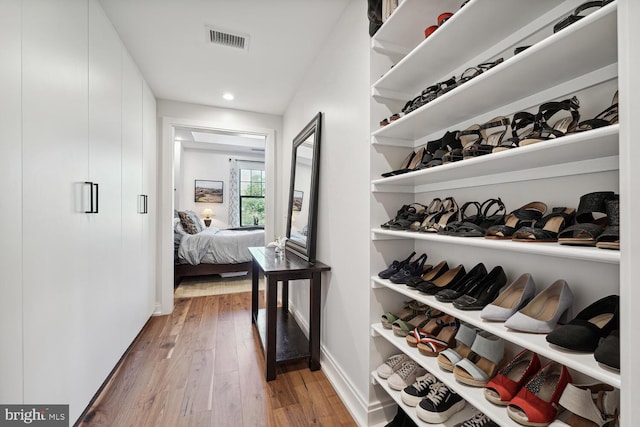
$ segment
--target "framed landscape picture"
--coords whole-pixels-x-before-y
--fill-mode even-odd
[[[223,181],[199,180],[195,180],[195,202],[212,203],[223,203]]]

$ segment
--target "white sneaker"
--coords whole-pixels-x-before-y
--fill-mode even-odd
[[[402,364],[410,360],[406,354],[402,353],[400,354],[394,355],[388,358],[383,364],[378,367],[376,371],[379,376],[384,379],[388,378],[402,366]]]
[[[411,359],[403,364],[398,370],[387,379],[389,386],[393,389],[399,391],[414,383],[417,377],[424,375],[428,372]]]

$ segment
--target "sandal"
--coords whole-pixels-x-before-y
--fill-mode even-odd
[[[388,177],[402,174],[417,170],[417,167],[420,163],[424,154],[425,147],[423,147],[413,152],[408,155],[403,162],[400,168],[396,170],[382,174],[383,177]]]
[[[479,130],[481,138],[471,145],[467,146],[463,149],[463,159],[475,157],[492,153],[493,149],[501,144],[503,138],[507,131],[507,127],[510,123],[510,119],[500,116],[492,119],[488,122],[480,126]],[[504,127],[504,129],[488,134],[486,130],[500,127]]]
[[[556,242],[558,238],[558,234],[566,227],[572,225],[575,215],[575,208],[555,207],[552,212],[539,220],[532,226],[523,226],[513,233],[512,240],[522,242]]]
[[[577,127],[580,116],[578,111],[579,107],[579,100],[575,96],[570,99],[548,102],[541,105],[537,114],[533,132],[526,139],[519,141],[519,146],[524,146],[543,141],[558,138],[574,131]],[[548,124],[548,121],[562,111],[569,112],[569,115],[558,119],[552,126]]]
[[[455,364],[471,355],[471,347],[477,336],[481,334],[488,334],[487,332],[478,330],[466,324],[461,324],[455,336],[456,344],[455,348],[449,348],[439,353],[437,360],[439,366],[442,370],[453,372]]]
[[[458,224],[454,227],[445,228],[445,233],[452,236],[463,237],[484,237],[488,228],[493,226],[502,224],[504,221],[504,217],[506,208],[500,198],[496,199],[488,199],[481,205],[482,211],[480,216],[475,218],[473,222],[466,221]]]
[[[381,225],[382,228],[391,228],[392,225],[401,220],[405,220],[411,215],[416,213],[417,211],[414,205],[418,205],[423,207],[425,206],[418,204],[414,203],[412,204],[404,205],[398,210],[394,219],[392,219]]]
[[[427,222],[428,223],[434,220],[442,211],[443,207],[442,200],[439,198],[434,198],[430,203],[424,210],[424,215],[421,219],[417,218],[412,222],[408,228],[409,231],[419,231],[423,224],[423,223]]]
[[[387,279],[401,269],[407,264],[408,264],[416,253],[414,250],[406,259],[400,261],[394,260],[391,265],[384,270],[378,273],[378,276],[383,279]]]
[[[457,136],[459,142],[459,146],[453,148],[443,155],[442,162],[447,163],[463,160],[464,150],[468,147],[470,147],[477,142],[481,140],[482,136],[480,132],[480,125],[476,124],[473,124],[466,129],[458,132]]]
[[[427,310],[426,310],[419,313],[415,316],[410,319],[406,320],[398,319],[392,323],[392,328],[393,332],[396,336],[405,337],[412,331],[417,328],[422,328],[431,319],[427,315]]]
[[[554,25],[553,32],[555,33],[567,27],[580,20],[591,13],[595,12],[597,10],[614,0],[601,0],[599,1],[589,1],[582,4],[575,9],[574,13],[568,16]]]
[[[427,356],[434,357],[451,346],[455,345],[455,336],[460,326],[460,322],[452,316],[448,315],[437,321],[440,328],[439,332],[423,339],[416,345],[420,353]]]
[[[535,201],[537,202],[531,202],[512,212],[507,215],[504,221],[504,224],[491,226],[487,230],[484,238],[491,239],[510,239],[514,232],[519,228],[526,225],[530,226],[542,217],[546,211],[547,205],[541,202]]]
[[[447,197],[443,202],[443,209],[441,213],[435,218],[427,226],[423,226],[419,231],[426,232],[438,232],[442,228],[454,221],[458,221],[460,218],[460,211],[457,203],[453,197]]]
[[[455,379],[464,384],[476,387],[484,387],[496,373],[501,362],[505,355],[504,342],[502,338],[492,335],[485,336],[478,334],[475,339],[471,347],[471,351],[474,356],[472,359],[465,358],[455,364],[453,371]]]
[[[620,395],[620,391],[612,386],[603,383],[584,385],[578,385],[569,383],[565,388],[559,400],[559,405],[566,409],[569,414],[566,418],[562,420],[564,424],[570,426],[587,424],[599,427],[614,427],[617,423],[619,415]]]
[[[386,329],[392,329],[392,323],[399,319],[406,320],[410,319],[416,315],[418,311],[425,311],[428,307],[424,304],[414,300],[407,303],[404,307],[402,311],[396,314],[389,312],[381,315],[381,320],[382,326]]]
[[[610,106],[594,117],[593,119],[589,119],[579,123],[575,131],[585,131],[594,129],[618,123],[618,91],[616,91]]]
[[[389,224],[388,228],[395,230],[405,230],[409,229],[411,225],[415,222],[419,222],[423,221],[426,216],[427,207],[419,203],[414,203],[409,205],[411,209],[405,214],[395,220]]]
[[[618,250],[620,249],[619,226],[619,201],[617,198],[605,201],[607,214],[609,221],[608,225],[600,236],[598,236],[596,246],[602,249],[611,249]]]
[[[402,284],[406,283],[406,280],[414,276],[421,276],[424,272],[424,266],[427,259],[427,255],[428,254],[424,253],[414,261],[407,264],[402,268],[388,278],[393,283],[398,284]]]
[[[514,115],[511,121],[511,127],[512,137],[507,139],[503,139],[502,143],[498,146],[493,148],[493,153],[519,147],[519,142],[522,140],[527,138],[533,131],[536,120],[536,115],[525,111],[521,111],[514,114]]]
[[[516,356],[492,379],[486,385],[484,391],[484,395],[487,400],[497,405],[504,406],[508,405],[522,387],[533,375],[539,371],[541,367],[541,363],[537,354],[529,350],[524,350]]]
[[[447,131],[444,136],[440,140],[440,146],[433,154],[432,159],[423,167],[429,168],[441,165],[445,163],[445,156],[449,153],[456,150],[461,149],[462,144],[458,137],[459,133],[458,131],[451,132]]]
[[[594,192],[581,196],[575,219],[575,224],[564,229],[558,236],[558,243],[565,245],[596,246],[597,239],[603,232],[609,221],[606,215],[606,201],[614,198],[614,192],[610,191]]]
[[[426,314],[429,319],[427,323],[420,328],[416,328],[406,336],[406,341],[410,346],[415,347],[424,339],[435,334],[438,334],[441,328],[439,321],[446,316],[446,313],[428,307]]]
[[[481,221],[481,210],[482,208],[479,202],[474,201],[470,202],[466,202],[460,209],[460,214],[461,220],[453,222],[440,229],[438,232],[439,234],[448,235],[455,231],[459,226],[466,222],[475,223]],[[468,215],[467,212],[470,207],[475,208],[475,213],[472,215]]]

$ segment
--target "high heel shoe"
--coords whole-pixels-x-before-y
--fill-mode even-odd
[[[506,406],[515,396],[521,388],[541,367],[541,363],[537,354],[529,350],[523,350],[503,367],[494,378],[489,381],[485,387],[484,391],[484,395],[487,400],[497,405]]]
[[[533,132],[525,139],[519,142],[520,147],[544,141],[561,137],[573,131],[577,128],[580,117],[578,110],[580,106],[578,99],[575,96],[570,99],[566,99],[562,101],[554,101],[545,103],[540,106],[537,114]],[[558,119],[553,125],[549,125],[548,121],[559,113],[564,111],[569,113],[569,115]]]
[[[513,233],[511,240],[521,242],[557,242],[559,233],[564,229],[572,225],[575,217],[575,208],[556,207],[547,215],[535,222],[533,226],[527,226],[521,227]]]
[[[452,316],[446,316],[438,320],[440,330],[438,333],[425,338],[418,343],[417,347],[421,354],[432,357],[434,357],[451,346],[455,344],[455,336],[460,326],[460,322]]]
[[[439,277],[431,281],[424,281],[416,285],[416,289],[421,292],[425,293],[429,292],[433,292],[433,288],[441,288],[447,286],[456,282],[460,280],[465,276],[466,272],[464,266],[461,264],[456,267],[449,270],[445,273]]]
[[[558,327],[549,333],[546,337],[548,343],[570,350],[584,352],[593,352],[597,347],[600,340],[608,335],[614,330],[619,328],[619,295],[609,295],[593,303],[581,311],[575,318],[565,325]]]
[[[411,231],[419,231],[423,225],[423,223],[429,223],[432,221],[442,212],[443,206],[442,200],[439,198],[434,198],[424,210],[424,216],[420,219],[416,219],[409,225],[408,230]]]
[[[415,347],[424,339],[428,337],[439,333],[439,332],[442,327],[440,320],[445,318],[446,314],[438,310],[428,307],[425,311],[425,315],[428,319],[426,323],[420,327],[414,329],[405,337],[407,342],[410,346]]]
[[[432,281],[436,279],[448,271],[449,267],[447,261],[441,261],[441,262],[427,271],[421,276],[415,276],[408,279],[404,285],[415,288],[419,283]]]
[[[493,148],[492,152],[496,153],[497,152],[519,147],[519,141],[529,138],[527,137],[532,134],[536,120],[536,115],[525,111],[521,111],[516,113],[515,113],[511,121],[511,131],[512,135],[511,138],[505,139],[502,140],[501,144]]]
[[[460,310],[480,310],[493,301],[498,295],[500,289],[506,285],[507,278],[501,266],[497,266],[492,269],[490,273],[477,283],[475,287],[470,290],[468,294],[464,294],[452,302],[453,306]]]
[[[620,394],[619,390],[607,384],[600,383],[596,384],[578,385],[569,383],[565,388],[559,400],[559,405],[566,409],[569,415],[560,420],[556,420],[549,427],[594,425],[600,427],[614,427],[619,416]]]
[[[507,411],[509,417],[520,424],[528,426],[545,426],[555,419],[558,411],[558,402],[565,388],[571,381],[571,377],[566,367],[554,362],[549,362],[534,375],[508,404]]]
[[[523,226],[530,226],[532,225],[543,216],[547,209],[547,205],[537,201],[528,203],[518,209],[511,212],[505,217],[504,224],[500,225],[495,225],[488,228],[484,238],[490,239],[511,239],[513,233]]]
[[[518,331],[534,333],[549,333],[554,329],[557,323],[567,323],[572,317],[573,294],[565,280],[560,279],[555,282],[537,295],[523,308],[506,320],[505,327]]]
[[[577,132],[590,130],[618,123],[618,91],[616,91],[610,106],[594,117],[594,118],[585,120],[585,121],[579,123],[576,130]]]
[[[482,139],[477,140],[475,143],[464,148],[463,153],[463,159],[466,159],[492,153],[494,148],[500,145],[510,123],[509,119],[503,116],[499,116],[492,119],[486,123],[480,126],[479,131]],[[500,128],[504,128],[490,133],[486,132],[490,129]]]
[[[448,286],[440,287],[433,286],[433,290],[426,288],[425,293],[430,294],[435,294],[436,299],[441,302],[451,302],[462,295],[476,283],[483,279],[488,273],[483,263],[478,263],[459,281]]]
[[[453,372],[456,380],[464,384],[476,387],[484,387],[492,377],[496,374],[498,367],[504,357],[504,341],[503,339],[493,335],[486,336],[478,334],[475,339],[471,347],[471,351],[476,356],[472,359],[466,358],[456,363]]]
[[[481,318],[488,321],[493,321],[504,322],[516,312],[527,304],[535,295],[535,283],[530,273],[525,273],[508,286],[492,303],[485,306],[480,313]]]
[[[427,225],[422,227],[419,231],[428,232],[437,232],[441,229],[445,227],[450,223],[455,221],[459,221],[460,217],[460,211],[459,207],[457,203],[453,197],[447,197],[443,202],[443,208],[441,213],[437,217],[433,218],[431,222]]]
[[[461,324],[455,336],[456,346],[453,348],[449,348],[439,353],[437,360],[440,368],[446,371],[452,372],[456,363],[467,357],[471,354],[471,347],[478,334],[489,334],[485,331],[480,331],[466,324]]]

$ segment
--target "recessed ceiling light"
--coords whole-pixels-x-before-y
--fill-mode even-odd
[[[228,93],[224,93],[223,96],[224,99],[230,101],[234,99],[234,95],[232,93],[226,92]]]

